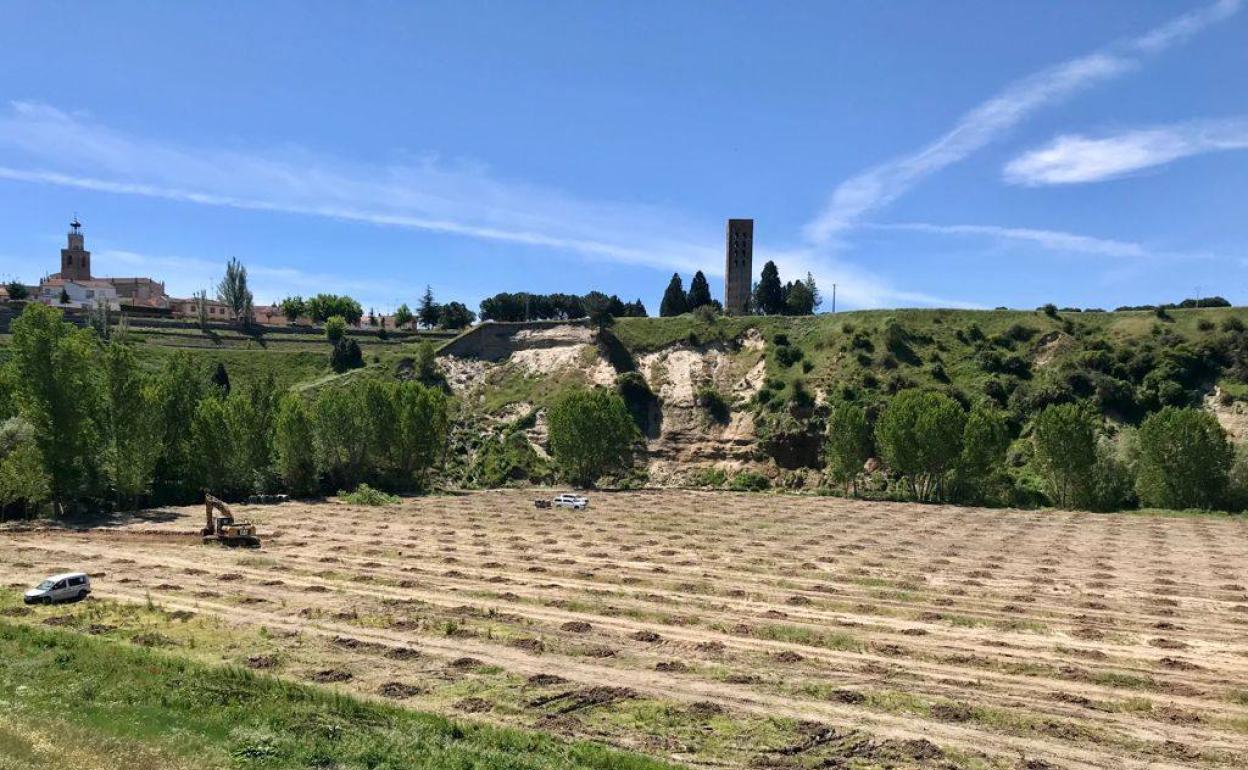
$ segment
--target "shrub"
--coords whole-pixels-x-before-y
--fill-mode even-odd
[[[1004,336],[1012,340],[1019,342],[1028,342],[1038,334],[1038,330],[1020,323],[1014,323],[1004,331]]]
[[[806,389],[805,384],[802,380],[798,379],[793,381],[790,399],[790,403],[799,408],[806,409],[814,406],[815,401],[814,396]]]
[[[539,456],[524,434],[516,429],[498,440],[490,439],[484,443],[475,460],[475,478],[477,484],[486,487],[497,487],[519,481],[539,482],[546,479],[550,472],[548,462]]]
[[[790,344],[788,336],[784,333],[776,333],[772,340],[774,345],[778,347],[788,346]]]
[[[1237,333],[1245,331],[1245,324],[1237,317],[1231,316],[1224,319],[1221,323],[1221,329],[1226,332],[1231,333]]]
[[[1197,329],[1206,332],[1211,331],[1215,328],[1215,324],[1210,320],[1206,318],[1200,318],[1197,323]]]
[[[856,495],[856,481],[872,451],[872,435],[871,428],[864,410],[854,404],[844,403],[835,407],[828,416],[825,452],[827,472],[833,482],[846,485],[846,491]]]
[[[344,337],[347,327],[347,321],[341,316],[332,316],[325,321],[325,334],[327,339],[332,343],[336,343]]]
[[[1049,493],[1056,504],[1063,507],[1075,504],[1081,500],[1092,468],[1097,460],[1097,420],[1085,404],[1071,404],[1050,405],[1036,418],[1032,433],[1036,461],[1048,485]]]
[[[730,406],[722,394],[712,386],[708,385],[700,388],[696,396],[696,401],[714,421],[722,423],[728,422],[730,418]]]
[[[549,443],[553,459],[562,476],[574,484],[589,486],[608,471],[616,470],[625,465],[637,435],[637,430],[621,397],[612,391],[596,388],[567,391],[555,400],[548,412]]]
[[[24,513],[28,513],[50,497],[50,478],[44,470],[43,463],[35,438],[33,426],[18,417],[11,417],[0,425],[0,507],[20,503]]]
[[[801,348],[786,345],[775,348],[775,358],[778,364],[782,367],[787,368],[803,358],[803,352]]]
[[[1056,318],[1058,314],[1058,309],[1056,305],[1052,303],[1047,303],[1039,308],[1038,309],[1045,315],[1052,318]]]
[[[968,415],[964,427],[961,454],[958,461],[957,474],[959,490],[965,498],[976,501],[988,499],[990,479],[1004,468],[1006,452],[1010,442],[1009,427],[1004,414],[994,408],[978,405]]]
[[[1145,419],[1139,430],[1139,461],[1136,487],[1143,505],[1174,509],[1198,508],[1210,509],[1223,504],[1233,457],[1233,450],[1216,418],[1210,413],[1196,409],[1167,407]]]
[[[724,486],[727,482],[727,472],[721,468],[711,467],[698,469],[691,474],[689,478],[690,484],[694,486],[703,487],[718,488]]]
[[[913,497],[918,500],[933,499],[943,494],[945,478],[956,462],[961,452],[966,417],[961,406],[946,394],[928,391],[911,390],[900,393],[889,402],[875,427],[875,441],[888,467],[904,477]]]
[[[1226,496],[1228,509],[1234,511],[1243,511],[1248,508],[1248,444],[1240,443],[1235,447],[1234,458],[1228,476],[1227,492]]]
[[[354,505],[369,506],[383,506],[400,504],[401,500],[397,495],[392,495],[373,488],[362,482],[355,490],[349,493],[339,490],[338,497],[343,501]]]
[[[757,492],[764,491],[770,488],[770,482],[767,477],[759,473],[751,471],[741,471],[735,475],[729,483],[729,487],[732,491],[747,492]]]
[[[1115,453],[1113,446],[1109,441],[1102,441],[1098,444],[1095,463],[1090,471],[1086,487],[1082,494],[1082,506],[1093,511],[1113,511],[1120,510],[1128,505],[1133,497],[1133,481],[1130,469]]]
[[[296,496],[315,492],[317,487],[317,472],[315,463],[314,442],[311,419],[302,399],[292,393],[282,399],[276,416],[274,440],[277,471],[289,493]]]
[[[340,338],[334,345],[330,355],[330,366],[335,373],[342,373],[351,369],[364,367],[362,352],[358,344],[354,339],[346,338]]]

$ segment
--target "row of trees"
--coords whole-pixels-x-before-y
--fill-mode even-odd
[[[660,307],[660,317],[677,316],[688,312],[692,312],[703,306],[709,306],[719,311],[723,310],[721,302],[712,298],[708,282],[703,272],[699,270],[693,275],[688,292],[684,290],[682,278],[678,273],[674,273],[664,293]]]
[[[830,411],[825,448],[828,475],[854,495],[865,465],[873,456],[881,459],[888,470],[900,477],[911,498],[921,501],[1008,502],[1017,479],[1011,473],[1029,469],[1038,474],[1048,499],[1057,506],[1112,511],[1138,502],[1144,506],[1171,509],[1242,508],[1245,502],[1233,478],[1235,451],[1213,414],[1199,409],[1167,407],[1147,417],[1136,432],[1128,429],[1116,443],[1105,434],[1100,416],[1086,402],[1051,405],[1036,416],[1022,442],[1015,446],[1006,414],[985,403],[967,410],[945,393],[913,389],[900,392],[887,403],[873,425],[866,411],[853,403],[842,403]]]
[[[805,281],[796,281],[783,284],[780,279],[778,269],[772,260],[764,264],[759,280],[753,287],[751,294],[751,312],[764,315],[811,315],[818,309],[822,300],[812,275],[808,272]],[[707,305],[722,312],[722,304],[711,296],[709,284],[702,271],[697,271],[691,280],[688,292],[684,290],[682,278],[678,273],[673,274],[661,300],[660,313],[662,317],[679,316]]]
[[[647,317],[647,311],[640,299],[630,302],[623,302],[618,296],[592,291],[585,295],[555,294],[510,293],[504,292],[485,299],[480,303],[480,317],[483,321],[516,322],[530,320],[577,320],[586,318],[597,311],[613,317]]]
[[[753,312],[764,315],[784,315],[797,316],[814,314],[823,301],[812,275],[808,272],[804,281],[792,281],[784,285],[780,279],[778,269],[773,261],[767,261],[762,269],[759,282],[753,287],[752,298],[752,306]]]
[[[349,296],[324,293],[305,299],[298,295],[285,298],[278,304],[287,320],[292,323],[301,318],[309,318],[313,323],[322,324],[332,317],[340,317],[353,326],[358,324],[363,316],[363,310],[359,302]]]
[[[448,409],[443,391],[414,382],[392,383],[369,382],[349,391],[328,390],[311,402],[277,387],[271,376],[243,388],[232,388],[222,366],[210,379],[186,353],[170,356],[154,374],[144,369],[123,333],[105,341],[91,329],[80,329],[62,320],[59,311],[32,303],[12,325],[11,353],[0,375],[0,506],[30,509],[49,501],[62,511],[86,503],[97,506],[184,503],[198,499],[205,489],[224,497],[281,490],[301,495],[366,481],[397,489],[419,489],[445,441]]]
[[[410,326],[421,326],[428,328],[438,327],[455,330],[465,328],[476,320],[476,315],[462,303],[455,301],[443,305],[436,302],[431,287],[427,286],[414,314],[405,302],[395,311],[395,322],[398,327]]]

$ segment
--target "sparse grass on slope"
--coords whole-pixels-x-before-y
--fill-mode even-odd
[[[506,768],[520,770],[660,770],[671,765],[586,742],[569,743],[543,734],[460,722],[355,698],[234,668],[208,666],[165,654],[55,630],[35,629],[0,620],[0,702],[5,716],[0,732],[0,768],[63,767],[71,760],[75,767],[184,768],[260,767],[276,769],[318,767],[445,770]]]

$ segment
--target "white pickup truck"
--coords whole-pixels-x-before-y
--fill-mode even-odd
[[[583,496],[572,494],[561,494],[553,497],[552,504],[556,507],[580,510],[587,508],[589,504],[588,498]]]

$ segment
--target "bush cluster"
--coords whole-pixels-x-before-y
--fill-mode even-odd
[[[210,378],[184,353],[171,356],[156,373],[145,370],[123,334],[104,341],[94,332],[63,321],[58,311],[32,303],[12,325],[11,353],[0,379],[0,507],[29,513],[51,503],[56,511],[194,502],[206,491],[227,499],[254,493],[284,492],[300,495],[353,487],[364,480],[396,490],[420,489],[439,455],[447,425],[447,405],[443,391],[416,383],[367,382],[350,390],[327,390],[310,402],[278,388],[271,376],[243,388],[232,387],[223,366]]]
[[[942,392],[908,389],[887,401],[872,425],[868,412],[854,403],[841,403],[830,410],[824,447],[828,477],[853,495],[872,455],[881,459],[888,474],[900,481],[902,494],[912,500],[1030,505],[1045,502],[1059,507],[1092,510],[1116,510],[1136,504],[1166,509],[1242,509],[1248,505],[1248,457],[1239,458],[1213,414],[1192,407],[1166,407],[1146,417],[1138,429],[1124,428],[1116,440],[1107,433],[1100,415],[1090,400],[1053,404],[1042,409],[1024,428],[1023,437],[1016,440],[1006,413],[986,403],[967,409]]]

